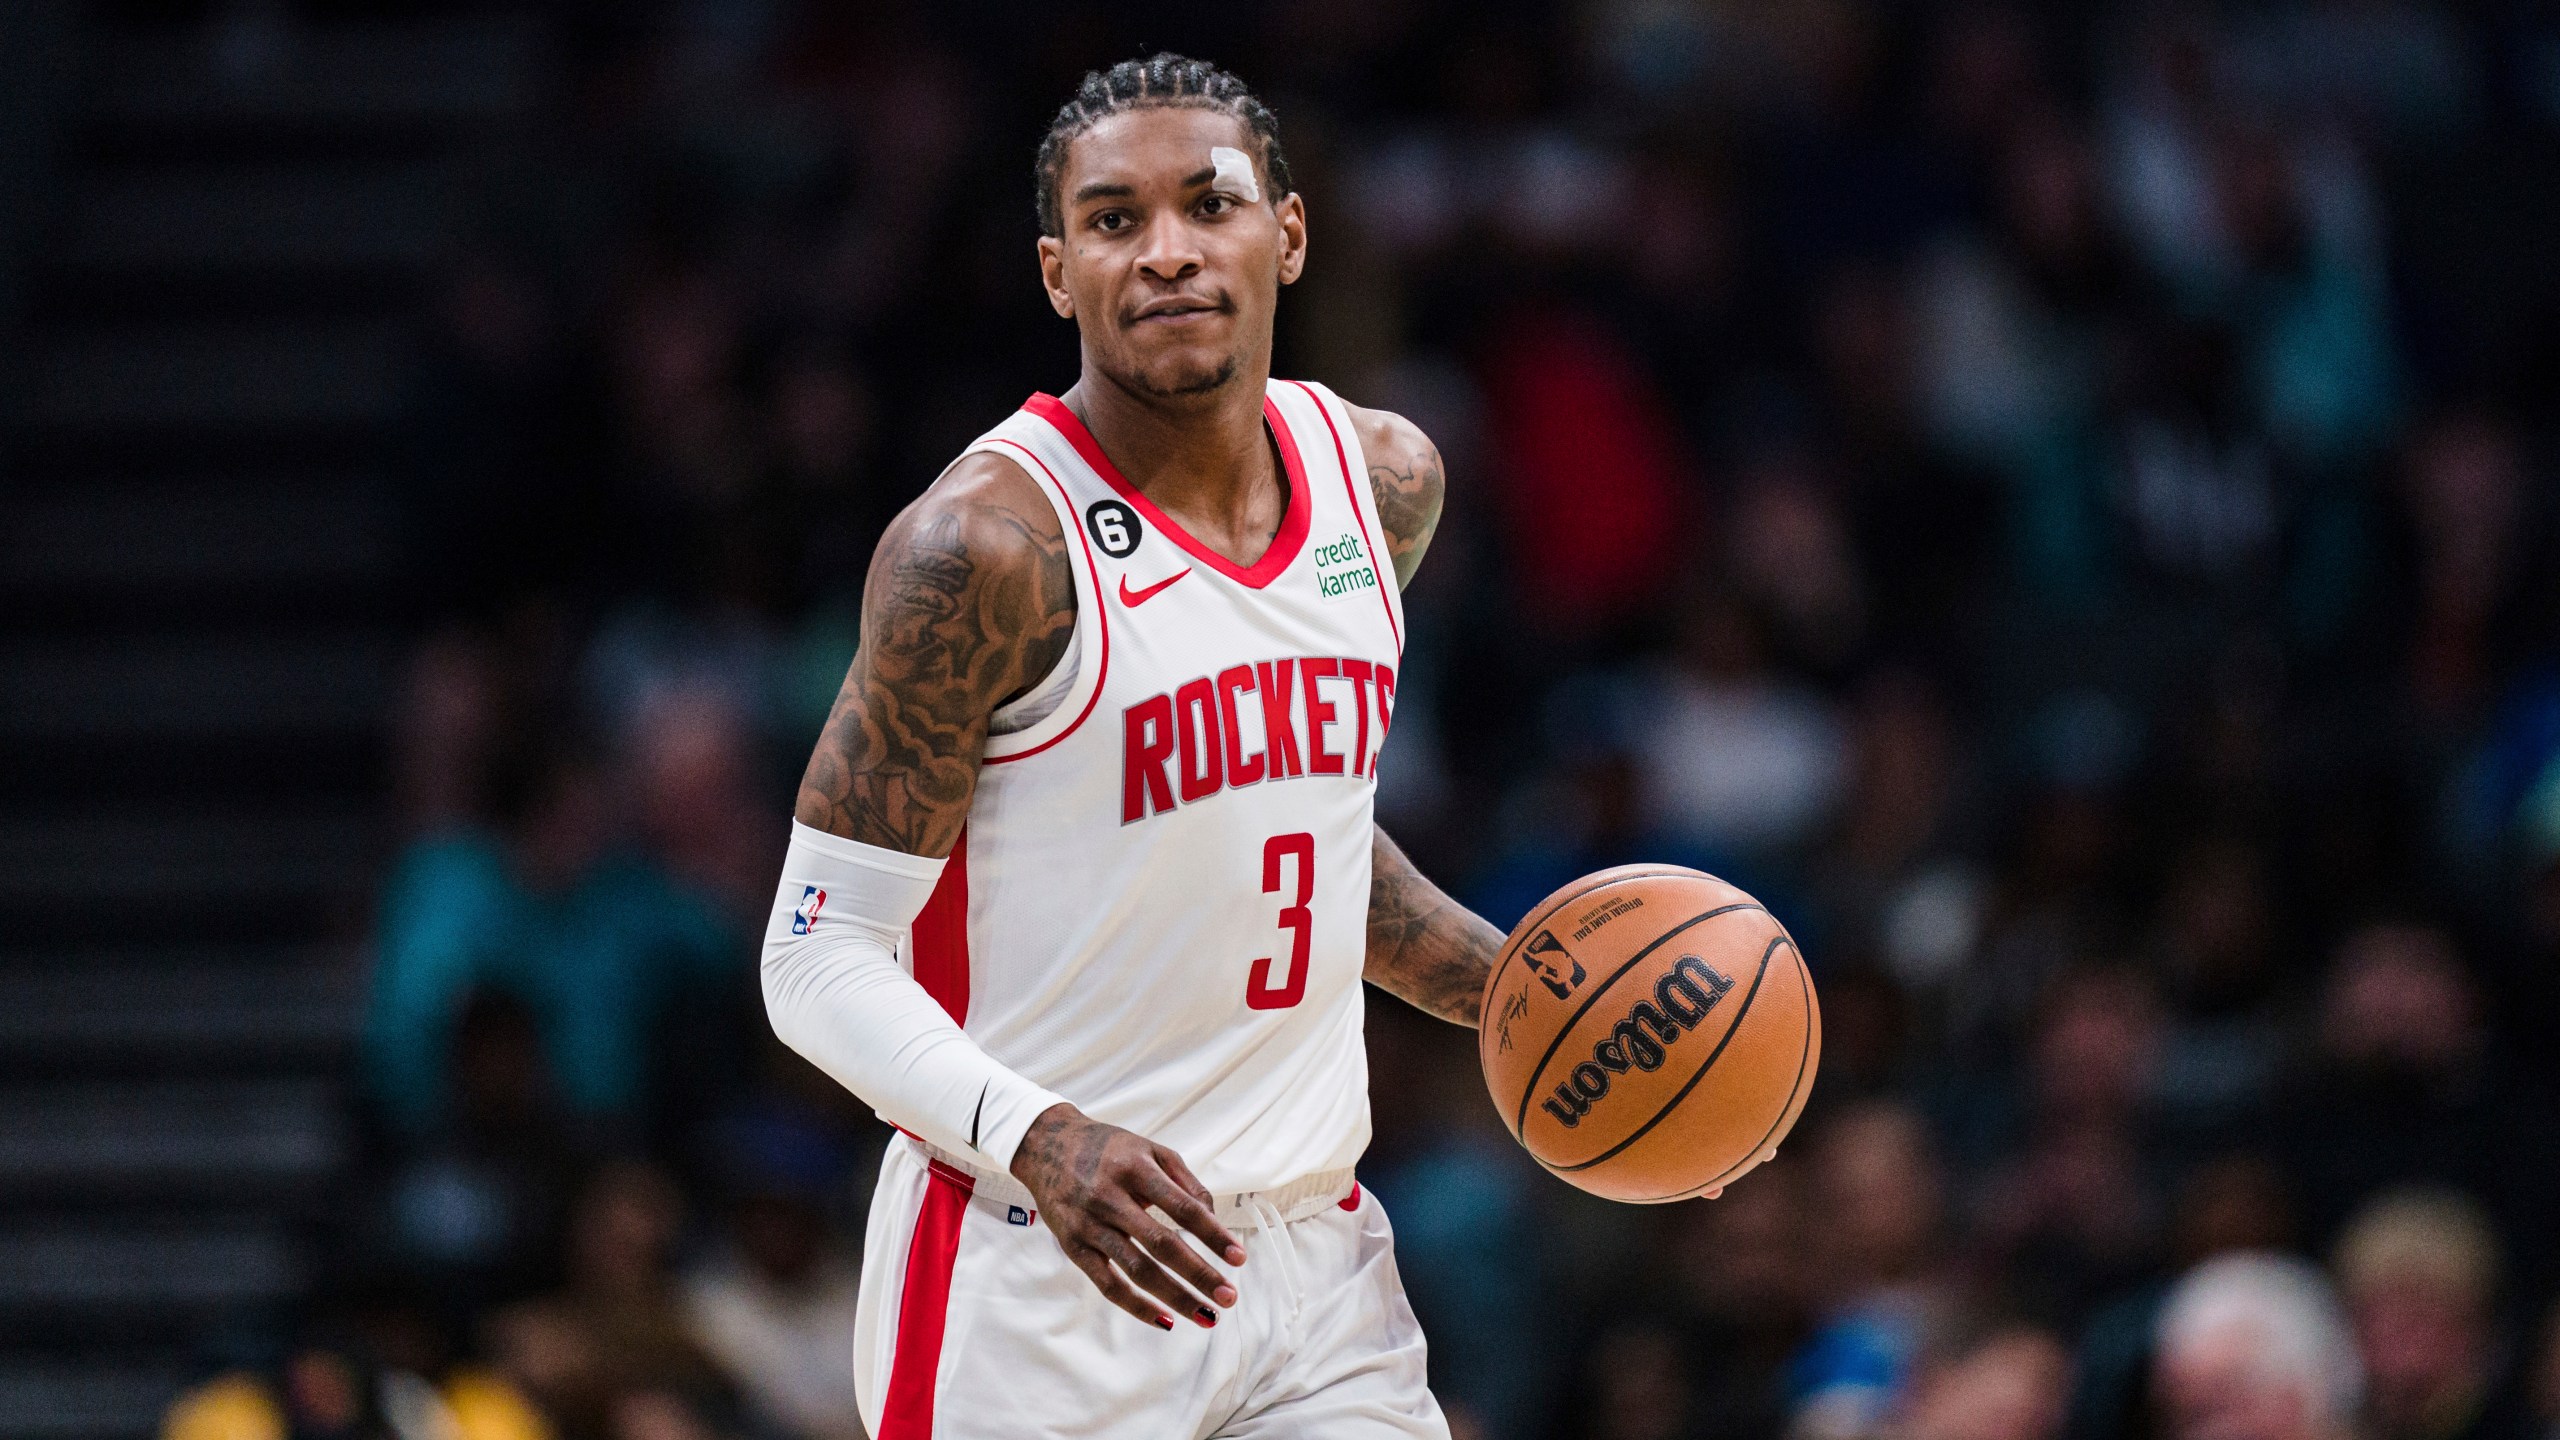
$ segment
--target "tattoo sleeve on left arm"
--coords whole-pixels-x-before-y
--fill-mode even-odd
[[[1368,981],[1445,1020],[1472,1028],[1479,1025],[1483,988],[1505,937],[1486,921],[1464,908],[1421,875],[1382,829],[1373,829],[1373,869],[1364,975]]]
[[[1399,588],[1409,585],[1421,562],[1439,521],[1445,493],[1445,474],[1438,450],[1414,431],[1411,448],[1374,457],[1368,472]]]
[[[1407,419],[1387,411],[1351,407],[1351,415],[1362,449],[1379,521],[1384,532],[1381,538],[1400,589],[1409,586],[1426,552],[1441,517],[1447,481],[1440,452],[1425,433]]]

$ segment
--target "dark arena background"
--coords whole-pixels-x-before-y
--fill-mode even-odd
[[[884,521],[1025,394],[1074,381],[1076,346],[1035,283],[1032,152],[1083,70],[1168,47],[1236,69],[1274,108],[1312,218],[1309,277],[1284,296],[1278,368],[1416,418],[1448,453],[1448,520],[1420,580],[1379,814],[1420,865],[1499,925],[1568,877],[1635,858],[1705,867],[1765,898],[1811,957],[1828,1024],[1818,1090],[1783,1156],[1715,1203],[1614,1207],[1544,1176],[1501,1130],[1465,1034],[1390,1002],[1369,1010],[1377,1137],[1360,1177],[1391,1208],[1438,1390],[1465,1440],[2525,1440],[2560,1433],[2560,564],[2560,12],[2537,0],[1919,4],[1877,0],[1276,0],[1262,4],[394,3],[5,0],[0,20],[0,1427],[4,1440],[851,1440],[850,1293],[881,1125],[770,1037],[755,972],[795,777],[849,656],[864,561]]]

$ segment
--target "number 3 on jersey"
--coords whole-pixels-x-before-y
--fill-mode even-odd
[[[1311,942],[1312,918],[1308,905],[1313,890],[1314,846],[1312,834],[1301,832],[1270,837],[1264,846],[1262,886],[1264,894],[1281,894],[1283,858],[1294,860],[1294,901],[1280,909],[1277,924],[1290,935],[1290,951],[1285,979],[1276,987],[1271,984],[1271,957],[1255,958],[1249,972],[1245,998],[1250,1009],[1267,1010],[1293,1007],[1302,1001],[1305,990]]]

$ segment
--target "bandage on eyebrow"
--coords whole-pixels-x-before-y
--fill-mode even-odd
[[[1260,202],[1261,196],[1252,161],[1245,153],[1232,147],[1218,146],[1209,150],[1214,169],[1213,184],[1221,188],[1232,190],[1249,202]]]

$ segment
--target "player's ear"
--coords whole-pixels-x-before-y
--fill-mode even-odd
[[[1292,284],[1302,274],[1305,265],[1307,241],[1305,209],[1302,198],[1298,193],[1293,192],[1281,198],[1275,208],[1283,233],[1278,272],[1280,284]]]
[[[1073,300],[1064,280],[1064,247],[1061,239],[1044,235],[1037,240],[1037,252],[1044,286],[1054,312],[1062,318],[1074,319]]]

